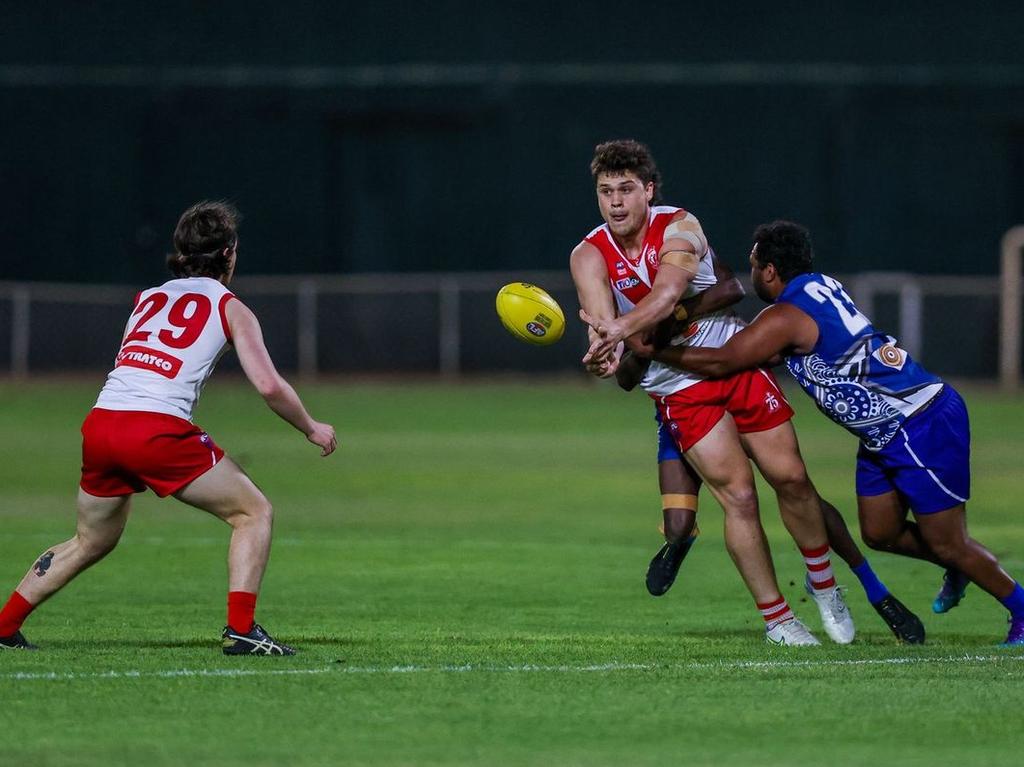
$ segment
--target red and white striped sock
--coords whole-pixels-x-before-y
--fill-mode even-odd
[[[832,588],[836,585],[831,564],[829,546],[826,544],[818,548],[810,549],[800,549],[806,564],[810,583],[813,589],[817,591],[826,590]]]
[[[765,603],[756,603],[769,630],[774,626],[792,619],[795,617],[784,597],[780,596],[776,600]]]

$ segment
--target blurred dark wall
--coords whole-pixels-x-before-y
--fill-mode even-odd
[[[138,4],[97,2],[5,7],[0,32],[0,279],[150,282],[163,278],[162,260],[178,213],[199,198],[231,198],[243,210],[242,273],[275,273],[560,268],[578,239],[599,222],[587,167],[595,142],[628,135],[650,143],[666,177],[665,199],[697,213],[719,253],[741,268],[755,224],[774,217],[794,218],[812,227],[823,270],[847,273],[879,269],[950,273],[995,273],[1001,233],[1024,219],[1024,3],[853,4],[809,9],[805,3],[668,4],[578,3],[308,3],[295,5],[229,2]]]

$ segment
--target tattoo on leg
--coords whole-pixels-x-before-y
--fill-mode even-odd
[[[55,555],[53,551],[49,551],[42,556],[34,565],[34,570],[37,576],[44,576],[50,567],[53,559]]]

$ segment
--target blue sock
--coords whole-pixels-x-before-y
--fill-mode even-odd
[[[866,593],[867,598],[870,603],[875,604],[879,602],[891,593],[877,577],[868,562],[865,558],[864,561],[857,567],[851,568],[853,573],[858,577]]]
[[[1020,584],[1015,582],[1015,586],[1013,591],[1007,598],[999,600],[1009,611],[1014,619],[1024,618],[1024,589]]]

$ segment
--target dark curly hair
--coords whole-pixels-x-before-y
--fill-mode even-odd
[[[755,259],[762,268],[770,263],[774,265],[781,279],[786,282],[801,274],[811,272],[814,258],[812,243],[809,232],[805,227],[790,221],[778,220],[758,226],[753,235],[753,241],[756,246]]]
[[[237,243],[237,228],[242,217],[233,205],[225,201],[202,201],[187,209],[180,217],[173,236],[175,252],[167,256],[167,266],[176,277],[209,277],[217,279],[228,273],[231,263],[230,257],[225,251],[233,248]]]
[[[660,201],[661,183],[661,175],[649,148],[643,143],[630,139],[608,141],[597,145],[590,166],[591,173],[595,183],[599,174],[603,173],[618,175],[628,172],[634,173],[644,185],[653,182],[654,188],[653,205]]]

